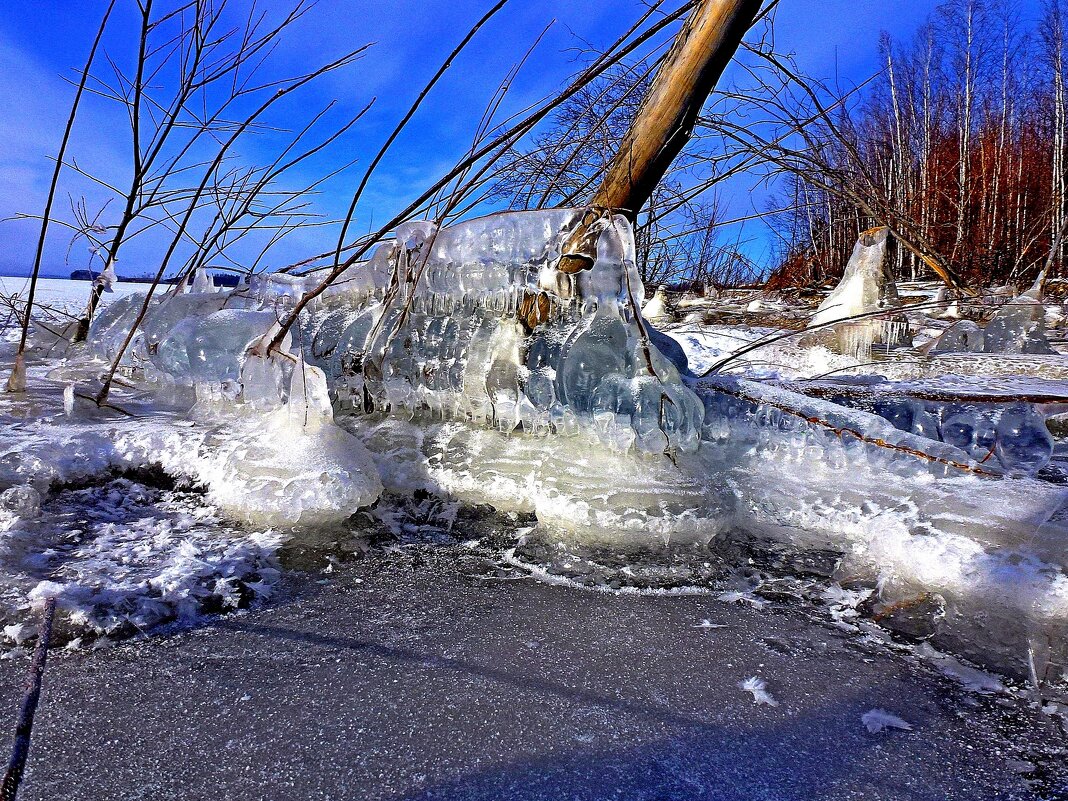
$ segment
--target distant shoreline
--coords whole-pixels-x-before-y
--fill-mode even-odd
[[[95,277],[90,277],[87,270],[85,275],[76,275],[71,273],[61,275],[51,274],[41,274],[38,279],[57,280],[90,283]],[[241,279],[236,275],[231,276],[226,273],[211,273],[214,286],[228,287],[237,286]],[[124,284],[152,284],[156,278],[150,276],[132,277],[118,276],[118,282]],[[30,280],[30,276],[26,274],[19,274],[0,272],[0,279]],[[167,286],[174,285],[179,279],[175,277],[162,279],[160,283]]]

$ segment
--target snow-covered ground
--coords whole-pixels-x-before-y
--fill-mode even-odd
[[[39,303],[43,306],[52,306],[70,313],[80,312],[86,304],[92,285],[90,281],[43,277],[37,281],[35,304]],[[10,296],[17,295],[23,297],[27,294],[30,282],[28,277],[0,275],[0,295]],[[114,284],[108,297],[117,298],[137,292],[144,292],[148,285],[141,283],[120,281]]]
[[[35,303],[38,319],[67,321],[80,315],[87,304],[92,284],[88,281],[53,278],[39,278],[35,292]],[[25,277],[0,275],[0,336],[11,337],[15,332],[13,302],[21,307],[29,292],[29,279]],[[146,285],[119,281],[106,297],[114,300],[146,289]]]

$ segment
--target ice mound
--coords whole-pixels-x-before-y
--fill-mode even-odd
[[[1045,306],[1038,300],[1025,294],[1010,300],[1002,306],[984,328],[984,351],[988,353],[1031,354],[1054,354],[1045,333]]]
[[[287,382],[278,363],[255,358],[243,370],[245,395],[241,401],[204,389],[192,413],[210,423],[186,431],[163,429],[146,433],[134,427],[114,437],[114,451],[119,466],[159,465],[170,475],[185,477],[207,488],[208,498],[231,517],[254,525],[282,527],[322,525],[341,521],[375,501],[382,490],[377,471],[368,453],[355,438],[334,424],[323,374],[317,368],[299,363],[290,370]],[[250,393],[253,387],[264,393],[257,396]]]
[[[889,234],[888,228],[876,228],[862,234],[846,267],[841,281],[810,318],[809,328],[823,328],[835,323],[835,343],[839,352],[863,358],[871,353],[871,346],[875,343],[897,344],[907,339],[908,322],[872,318],[853,320],[858,316],[898,306],[896,287],[887,267],[887,253]]]
[[[323,373],[299,361],[286,375],[276,361],[260,369],[263,374],[252,379],[253,367],[246,368],[247,391],[259,390],[263,395],[240,398],[203,385],[190,422],[174,412],[147,418],[108,419],[97,416],[82,420],[58,417],[54,421],[8,431],[0,443],[0,489],[28,485],[42,494],[59,485],[98,480],[114,471],[162,468],[168,475],[205,487],[209,498],[234,519],[260,526],[320,525],[340,521],[375,501],[382,489],[373,461],[357,440],[334,424]]]
[[[207,438],[195,478],[209,487],[209,498],[229,515],[256,525],[283,526],[315,526],[341,521],[374,502],[383,490],[376,467],[369,454],[353,436],[334,424],[324,373],[311,365],[298,364],[292,369],[285,403],[278,394],[278,407],[260,416],[232,418],[225,435]],[[272,366],[265,359],[253,358],[245,367],[245,378],[254,370],[269,372]],[[275,390],[282,382],[269,376],[257,384]],[[258,400],[268,404],[272,399],[269,393]],[[246,380],[246,391],[254,384]]]
[[[644,291],[634,263],[633,232],[624,218],[610,215],[599,219],[596,260],[591,269],[572,274],[557,270],[566,242],[585,215],[581,209],[495,215],[440,230],[428,222],[401,226],[394,243],[380,246],[371,260],[348,271],[362,271],[362,277],[344,280],[313,309],[301,335],[305,356],[327,372],[338,403],[344,410],[382,412],[407,420],[419,415],[545,435],[575,430],[582,420],[595,425],[621,450],[693,452],[697,445],[701,403],[682,381],[677,363],[684,355],[680,350],[670,359],[656,345],[657,335],[639,313]],[[251,292],[263,308],[284,305],[316,282],[314,273],[301,280],[287,275],[257,281]]]

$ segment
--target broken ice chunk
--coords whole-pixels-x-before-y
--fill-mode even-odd
[[[22,519],[30,519],[38,516],[40,512],[41,497],[39,492],[31,486],[24,485],[10,488],[0,493],[0,509],[5,510]]]
[[[1029,354],[1055,354],[1045,335],[1045,311],[1043,305],[1035,299],[1027,296],[1019,296],[1004,304],[985,327],[984,334],[984,349],[986,353]]]
[[[974,322],[970,320],[962,320],[955,323],[943,332],[932,346],[933,351],[958,352],[979,353],[984,351],[985,336],[983,330]]]

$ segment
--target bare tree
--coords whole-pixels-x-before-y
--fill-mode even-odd
[[[665,0],[650,2],[645,14],[610,46],[600,58],[596,59],[560,93],[535,105],[530,109],[487,130],[477,145],[430,187],[376,231],[340,248],[340,252],[349,254],[343,261],[337,258],[338,251],[311,258],[305,264],[314,263],[328,256],[334,265],[327,270],[317,285],[303,295],[294,306],[271,341],[263,346],[268,354],[278,349],[304,310],[346,271],[400,224],[437,206],[439,194],[449,187],[454,187],[450,195],[460,191],[465,197],[475,193],[482,184],[488,171],[506,155],[510,149],[556,109],[607,70],[622,62],[697,5],[696,0],[689,0],[670,12],[662,12]],[[464,176],[469,176],[461,187],[456,182]],[[660,18],[650,24],[650,18],[659,13]]]
[[[34,259],[22,322],[20,338],[14,364],[6,385],[8,392],[20,392],[26,390],[25,353],[34,305],[35,294],[53,206],[66,153],[87,81],[116,1],[110,0],[99,26],[86,63],[82,71],[59,148],[44,210],[41,220],[41,227]]]
[[[122,203],[116,219],[107,221],[102,231],[81,229],[103,266],[100,277],[95,281],[75,339],[84,339],[103,293],[116,278],[116,267],[125,246],[134,238],[156,228],[175,229],[174,221],[187,209],[196,210],[211,197],[196,191],[197,176],[214,161],[210,155],[215,143],[240,125],[244,109],[257,103],[259,98],[300,79],[260,78],[270,54],[282,36],[315,5],[312,0],[297,0],[289,11],[273,22],[255,7],[242,16],[231,10],[230,0],[182,0],[164,5],[157,0],[138,0],[138,46],[129,73],[118,61],[109,59],[110,75],[94,77],[90,90],[119,105],[130,125],[130,176],[124,190],[93,171],[71,166],[98,185],[113,191]],[[217,183],[224,184],[233,176],[220,175]]]

